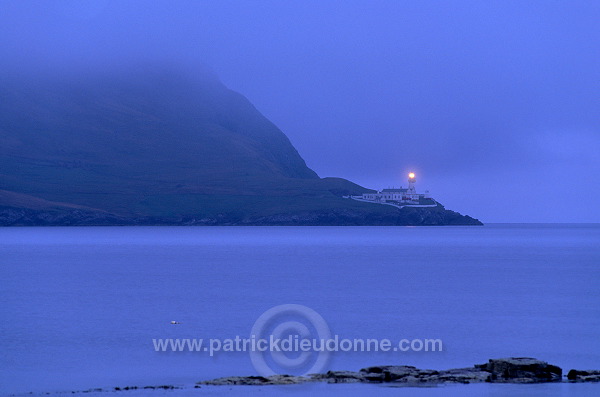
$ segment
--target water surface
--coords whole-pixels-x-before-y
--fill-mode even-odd
[[[191,385],[196,381],[222,376],[255,374],[247,354],[221,354],[212,358],[200,353],[155,353],[151,338],[186,337],[204,338],[248,335],[255,319],[272,306],[288,303],[304,304],[322,314],[334,333],[350,338],[441,338],[445,344],[443,353],[336,353],[329,368],[355,370],[372,364],[403,364],[436,369],[467,366],[504,356],[535,356],[567,369],[600,368],[600,225],[493,225],[482,227],[140,227],[0,228],[0,305],[1,323],[0,384],[4,393],[83,390],[94,387],[169,384]],[[445,395],[459,389],[456,395],[503,395],[507,385],[472,385],[429,390],[379,388],[379,393],[400,395]],[[523,395],[585,395],[591,385],[540,385]],[[345,385],[336,390],[315,386],[311,393],[351,393],[346,389],[365,385]],[[204,388],[204,394],[221,393],[218,389]],[[261,393],[277,393],[272,389],[262,388]],[[176,326],[168,324],[173,319],[182,323]]]

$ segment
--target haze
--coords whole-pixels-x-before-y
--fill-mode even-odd
[[[0,1],[0,68],[42,76],[114,67],[128,67],[134,62],[163,62],[183,70],[210,67],[228,87],[245,95],[257,108],[284,131],[311,168],[321,176],[340,176],[370,188],[405,185],[408,171],[416,172],[419,190],[427,189],[448,208],[477,217],[484,222],[600,222],[600,28],[600,3],[588,1],[551,2],[545,1],[451,1],[324,1],[30,1]]]

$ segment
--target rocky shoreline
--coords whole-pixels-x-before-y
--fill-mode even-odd
[[[487,363],[475,365],[471,367],[442,370],[420,369],[413,366],[399,365],[386,365],[366,367],[358,371],[332,371],[304,376],[282,375],[264,376],[231,376],[202,381],[190,386],[179,385],[121,386],[110,388],[97,388],[69,392],[70,394],[139,391],[170,391],[188,389],[200,389],[204,387],[235,386],[280,386],[312,383],[345,384],[357,383],[378,385],[392,387],[434,387],[446,384],[495,383],[527,384],[558,383],[600,383],[600,370],[581,370],[571,369],[566,376],[560,367],[534,358],[520,357],[509,357],[511,358],[490,359]]]
[[[446,209],[441,206],[434,208],[404,208],[390,214],[382,214],[346,209],[338,209],[315,211],[300,211],[268,216],[245,216],[222,214],[210,217],[182,217],[172,218],[168,217],[134,216],[127,217],[91,209],[71,208],[33,209],[0,206],[0,226],[186,226],[432,226],[455,225],[483,225],[480,221],[474,218]]]
[[[473,383],[508,383],[523,384],[557,382],[564,382],[562,368],[534,358],[516,357],[511,358],[491,359],[486,363],[476,365],[472,367],[442,370],[420,369],[413,366],[393,365],[375,366],[364,368],[357,372],[349,371],[329,371],[323,374],[311,374],[307,376],[275,375],[267,377],[259,376],[249,376],[243,377],[237,376],[220,378],[199,382],[198,385],[226,386],[238,385],[251,386],[280,385],[288,385],[312,382],[343,383],[372,383],[414,387],[450,383],[468,384]],[[578,370],[572,369],[566,377],[566,382],[600,382],[600,370]]]

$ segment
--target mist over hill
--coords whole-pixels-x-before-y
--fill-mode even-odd
[[[110,70],[79,75],[30,78],[5,76],[0,82],[0,223],[5,225],[68,224],[442,224],[477,224],[477,220],[440,208],[400,209],[342,199],[342,195],[363,193],[368,190],[342,178],[321,178],[309,168],[284,133],[268,120],[243,96],[226,88],[215,75],[203,69],[186,74],[168,68],[140,67],[126,72]]]

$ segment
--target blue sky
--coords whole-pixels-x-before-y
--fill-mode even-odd
[[[321,176],[340,176],[372,188],[405,185],[408,171],[417,171],[419,190],[427,189],[449,208],[478,217],[485,222],[600,222],[600,27],[600,1],[180,1],[58,1],[0,0],[0,66],[39,74],[128,65],[131,61],[152,62],[157,60],[190,70],[207,64],[227,86],[247,96],[254,105],[285,132],[307,162]]]

